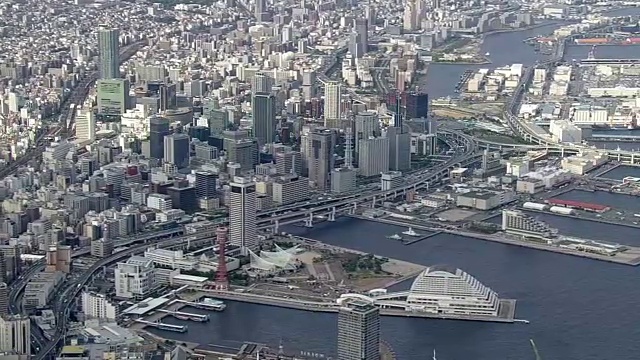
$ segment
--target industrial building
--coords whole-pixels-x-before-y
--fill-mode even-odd
[[[491,210],[515,200],[515,193],[511,191],[497,191],[483,190],[481,191],[471,191],[466,193],[460,194],[456,197],[456,206],[463,207],[473,208],[479,210]]]

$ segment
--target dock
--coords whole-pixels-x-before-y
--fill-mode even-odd
[[[209,316],[200,314],[192,313],[178,311],[172,310],[160,309],[157,311],[166,313],[175,317],[178,319],[183,320],[189,320],[199,322],[205,322],[209,321]]]
[[[282,298],[264,295],[253,294],[245,292],[222,291],[216,290],[201,290],[204,292],[211,293],[217,298],[233,301],[286,308],[306,311],[332,313],[337,313],[340,307],[335,300],[330,302],[319,302],[305,301],[287,298]],[[507,323],[514,323],[515,309],[516,300],[510,299],[501,299],[498,317],[488,316],[441,314],[427,312],[409,311],[398,309],[380,308],[380,315],[385,316],[425,318],[435,319],[458,320]]]
[[[152,322],[140,319],[136,319],[135,322],[160,329],[160,330],[164,330],[178,332],[182,333],[187,332],[187,326],[185,325],[175,325],[159,322]]]

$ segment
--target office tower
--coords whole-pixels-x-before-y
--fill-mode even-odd
[[[257,203],[256,185],[249,180],[241,177],[236,177],[230,184],[229,203],[229,222],[230,234],[229,238],[230,244],[240,247],[243,255],[247,255],[249,249],[254,250],[257,248],[258,244],[256,220],[256,201]]]
[[[176,165],[180,169],[185,168],[189,166],[190,152],[190,140],[188,135],[183,133],[174,133],[164,137],[164,162]]]
[[[100,58],[100,79],[112,79],[120,77],[119,64],[119,31],[116,29],[111,29],[101,26],[98,32],[99,58]]]
[[[95,141],[96,129],[96,122],[95,117],[91,109],[78,109],[75,117],[76,131],[76,138],[79,140],[87,140],[92,142]]]
[[[128,80],[124,79],[102,79],[97,81],[97,92],[98,114],[101,115],[108,115],[119,116],[126,112],[129,102],[129,90],[130,84]]]
[[[253,94],[264,93],[269,93],[272,91],[273,83],[273,79],[265,74],[258,71],[253,77],[251,83],[251,89]]]
[[[364,139],[359,141],[360,144],[358,156],[358,170],[360,175],[367,177],[380,175],[380,173],[385,172],[389,170],[389,139],[381,137],[376,138],[372,137],[368,139]]]
[[[334,193],[346,193],[351,192],[356,190],[356,181],[357,175],[355,170],[351,168],[334,168],[331,173],[331,191]]]
[[[21,250],[20,246],[16,245],[0,245],[0,252],[3,255],[6,272],[5,275],[6,276],[3,282],[8,283],[19,276],[21,272]]]
[[[429,114],[429,99],[428,94],[425,93],[415,92],[404,93],[404,97],[405,115],[404,113],[406,119],[428,118]]]
[[[380,322],[379,309],[370,303],[360,300],[345,301],[340,307],[338,317],[338,360],[380,360]]]
[[[357,154],[359,151],[359,144],[360,140],[367,139],[371,137],[375,137],[380,135],[380,127],[378,118],[377,113],[371,111],[359,112],[355,117],[355,150]]]
[[[310,144],[306,155],[308,166],[309,178],[317,189],[323,190],[329,188],[330,178],[330,172],[334,167],[334,132],[329,129],[315,129],[309,133]]]
[[[276,99],[274,95],[260,92],[254,95],[252,99],[253,132],[260,146],[273,142],[275,137],[276,127]]]
[[[9,291],[6,283],[2,282],[1,284],[0,282],[0,316],[5,316],[8,314],[9,298]]]
[[[387,128],[383,134],[383,136],[389,139],[389,170],[403,171],[410,170],[411,166],[411,134],[408,132],[402,132],[400,128],[391,126]]]
[[[325,84],[324,111],[324,126],[328,128],[336,128],[340,127],[341,119],[341,85],[339,82],[331,81]]]
[[[159,111],[165,111],[169,109],[177,108],[177,94],[176,84],[163,84],[158,87],[158,93],[160,98],[160,102]]]
[[[274,157],[278,174],[289,174],[294,173],[300,175],[302,174],[302,154],[297,151],[287,151],[276,153]]]
[[[212,198],[216,196],[217,192],[216,190],[217,186],[217,179],[218,177],[216,173],[205,171],[197,171],[195,174],[195,182],[196,194],[198,198]]]
[[[0,352],[6,352],[14,354],[31,356],[30,321],[29,316],[17,315],[0,317]]]
[[[157,159],[163,159],[164,155],[164,137],[170,134],[169,120],[160,116],[154,116],[150,118],[150,134],[149,138],[150,146],[150,157]]]
[[[357,49],[358,59],[364,55],[368,52],[368,27],[369,23],[367,18],[365,17],[363,18],[356,18],[354,21],[354,30],[358,35]]]
[[[259,163],[259,155],[258,146],[256,140],[248,137],[248,133],[245,131],[223,131],[223,147],[226,153],[227,159],[230,162],[239,163],[243,171],[253,170],[255,166]]]

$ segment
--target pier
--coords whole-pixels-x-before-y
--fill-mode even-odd
[[[171,310],[161,309],[157,311],[166,313],[171,315],[181,320],[189,320],[199,322],[204,322],[209,321],[209,317],[208,315],[204,315],[193,313],[184,312]]]
[[[140,319],[136,319],[135,322],[160,329],[160,330],[164,330],[183,333],[187,331],[187,326],[185,325],[175,325],[159,322],[152,322]]]
[[[176,299],[171,303],[178,303],[182,304],[186,306],[189,306],[201,309],[217,311],[222,311],[226,308],[226,304],[220,304],[206,303],[201,301],[197,302],[193,302],[180,299]],[[191,315],[199,315],[197,314],[188,314]]]

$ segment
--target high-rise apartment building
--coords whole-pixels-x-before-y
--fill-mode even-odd
[[[272,91],[273,83],[274,83],[272,78],[264,73],[258,71],[251,80],[251,89],[253,94],[264,93],[269,93]]]
[[[334,81],[330,81],[325,84],[324,111],[324,126],[328,128],[340,128],[342,114],[341,109],[342,98],[341,97],[341,83]]]
[[[313,183],[314,187],[321,190],[328,189],[330,181],[330,172],[334,167],[335,162],[334,157],[334,132],[329,129],[313,129],[308,135],[308,146],[305,150],[307,151],[306,156],[309,176],[309,180]]]
[[[272,94],[262,92],[260,93],[256,93],[252,98],[253,135],[258,139],[259,146],[274,142],[276,130],[276,97]]]
[[[9,290],[7,284],[1,281],[0,286],[0,316],[5,316],[8,314],[9,298]]]
[[[343,303],[339,309],[338,320],[338,360],[380,360],[380,322],[379,309],[375,306],[367,302],[360,300],[351,300]]]
[[[154,116],[150,118],[150,135],[149,139],[150,145],[150,157],[157,159],[163,159],[164,155],[164,137],[170,134],[169,120],[163,117],[159,116]]]
[[[76,138],[79,140],[87,140],[92,142],[95,141],[96,133],[96,121],[94,113],[91,109],[79,109],[76,113],[75,119],[76,129]]]
[[[119,33],[118,29],[112,29],[102,26],[98,29],[98,40],[100,64],[100,79],[112,79],[120,77],[119,64]]]
[[[256,210],[257,203],[256,184],[247,179],[240,177],[236,177],[230,184],[229,205],[229,240],[231,245],[240,246],[242,254],[246,255],[249,249],[255,250],[258,245],[256,218]]]
[[[87,318],[93,318],[105,320],[113,322],[115,321],[119,312],[118,304],[112,303],[104,294],[88,292],[82,292],[82,311]]]
[[[183,133],[174,133],[164,137],[164,161],[176,165],[180,169],[185,168],[189,166],[190,152],[190,140],[188,135]]]
[[[18,315],[12,316],[0,317],[0,352],[6,352],[14,354],[31,356],[31,351],[30,327],[31,325],[30,320],[28,316]]]

